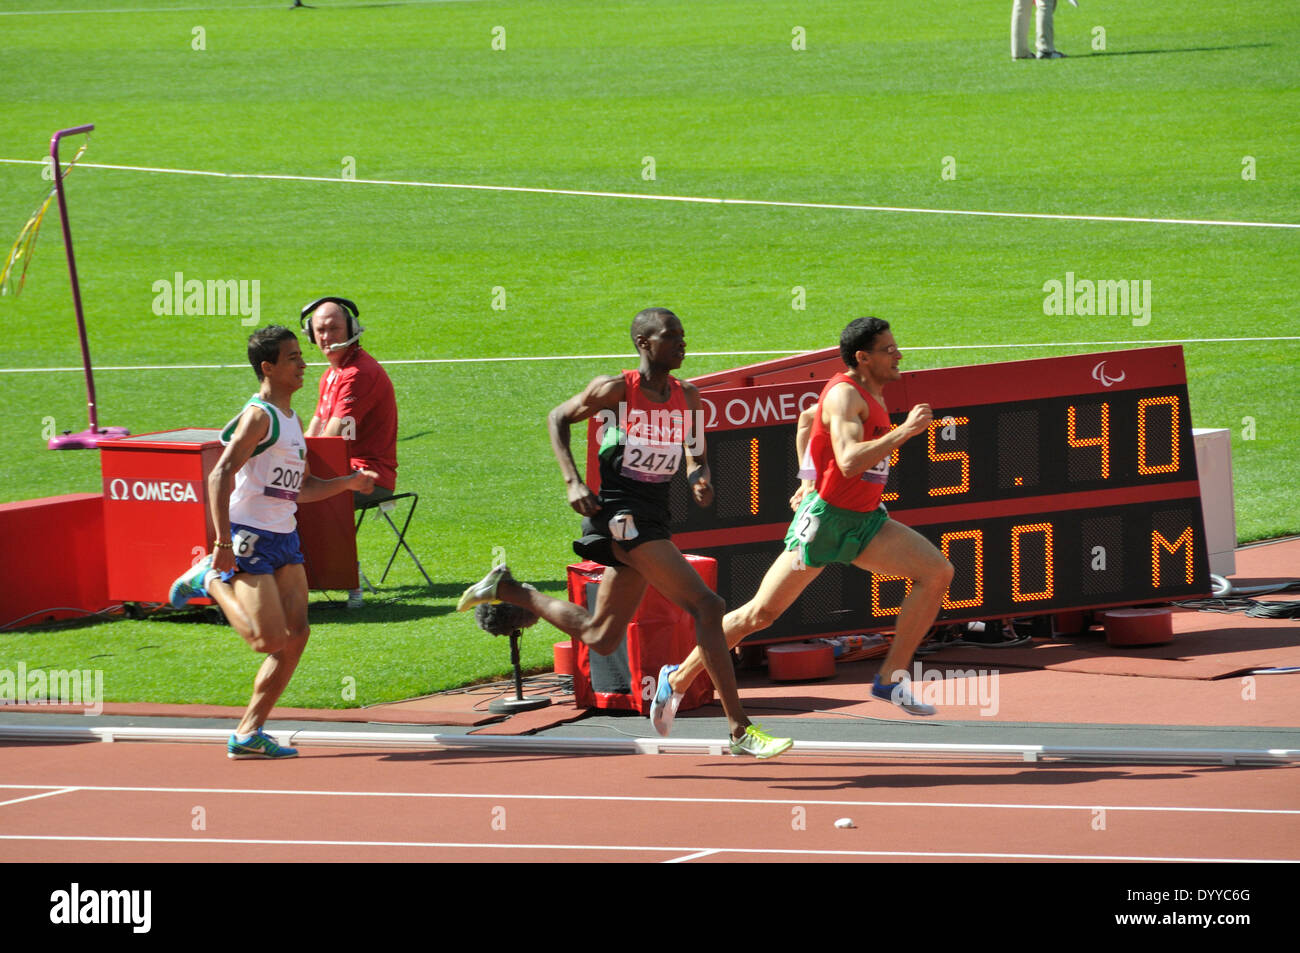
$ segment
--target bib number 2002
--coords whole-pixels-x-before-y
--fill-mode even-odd
[[[278,467],[272,469],[271,485],[280,488],[291,490],[296,490],[300,489],[303,477],[303,470],[294,468]]]

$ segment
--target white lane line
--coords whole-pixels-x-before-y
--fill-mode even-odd
[[[663,861],[663,863],[670,864],[685,863],[697,859],[717,854],[719,851],[715,849],[707,849],[698,851],[684,856],[678,857]]]
[[[80,785],[68,790],[126,793],[141,793],[294,796],[420,798],[435,799],[573,801],[747,805],[878,807],[1086,811],[1102,810],[1119,812],[1204,813],[1280,815],[1300,815],[1300,809],[1259,809],[1220,807],[1077,804],[1044,804],[980,802],[868,801],[858,800],[782,799],[651,796],[615,796],[568,794],[542,794],[367,791],[337,791],[313,789],[268,789],[113,786]],[[38,789],[57,786],[32,784],[0,784],[0,788]]]
[[[1002,350],[1017,348],[1124,346],[1144,347],[1175,344],[1250,343],[1287,341],[1300,341],[1300,335],[1288,336],[1192,339],[1130,340],[1073,342],[1007,343],[956,345],[912,346],[903,349],[907,351]],[[574,361],[623,360],[629,356],[624,353],[614,354],[521,356],[383,360],[384,366],[397,365],[468,364],[483,363],[515,363],[545,361]],[[237,364],[94,366],[96,372],[109,371],[247,369],[248,363]],[[690,352],[687,357],[790,356],[805,352],[792,350],[756,350],[752,351]],[[68,372],[85,373],[82,366],[30,368],[0,368],[0,373],[47,373]],[[309,367],[327,367],[325,363],[309,363]]]
[[[865,205],[844,203],[822,203],[602,191],[401,180],[368,179],[262,173],[242,173],[81,162],[78,167],[120,171],[241,179],[330,183],[352,186],[365,185],[552,195],[717,205],[790,208],[838,211],[850,211],[1047,220],[1230,227],[1300,229],[1300,223],[1094,215],[946,209]],[[43,165],[46,159],[0,158],[0,163]]]
[[[37,799],[51,797],[79,790],[79,788],[73,787],[67,787],[56,790],[46,791],[42,793],[0,802],[0,807]]]
[[[303,840],[277,839],[83,836],[73,835],[7,835],[0,835],[0,840],[18,841],[217,845],[313,847],[440,849],[503,850],[548,850],[626,852],[716,853],[750,855],[931,858],[964,858],[1006,860],[1026,859],[1033,860],[1132,862],[1238,863],[1298,863],[1293,859],[1186,857],[1158,856],[1006,853],[940,851],[877,851],[636,845],[528,844],[458,842]]]

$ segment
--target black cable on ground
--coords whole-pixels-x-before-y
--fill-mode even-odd
[[[1271,586],[1257,587],[1240,590],[1229,587],[1216,598],[1183,601],[1172,603],[1177,607],[1209,612],[1227,613],[1244,612],[1248,617],[1279,619],[1300,618],[1300,601],[1267,601],[1254,598],[1247,594],[1272,594],[1285,592],[1300,591],[1300,580]]]

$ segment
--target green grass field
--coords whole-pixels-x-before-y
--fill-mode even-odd
[[[401,698],[505,674],[509,651],[451,608],[502,547],[518,576],[558,594],[575,526],[545,435],[544,414],[595,375],[634,364],[626,329],[634,312],[653,303],[674,308],[688,329],[687,376],[757,361],[739,351],[799,351],[831,346],[849,317],[872,312],[891,320],[910,369],[1112,349],[1112,342],[1185,341],[1194,426],[1231,428],[1238,528],[1242,541],[1297,533],[1300,244],[1296,229],[1085,220],[1081,215],[1300,224],[1300,16],[1257,0],[1231,5],[1194,0],[1176,9],[1094,0],[1056,12],[1058,62],[1011,61],[1006,4],[903,5],[890,2],[453,2],[206,5],[202,0],[11,0],[0,14],[5,109],[0,161],[0,239],[5,249],[49,188],[38,164],[56,128],[95,123],[88,152],[66,181],[103,423],[141,432],[223,424],[254,388],[240,314],[158,315],[154,282],[185,278],[258,281],[261,323],[290,323],[305,300],[340,293],[360,303],[370,353],[389,364],[401,411],[399,487],[423,496],[411,541],[439,587],[430,594],[412,565],[399,559],[383,593],[352,614],[314,602],[312,643],[282,705],[338,707]],[[98,453],[45,450],[50,430],[85,429],[86,399],[56,209],[50,211],[21,297],[0,297],[0,502],[100,489]],[[224,626],[122,620],[0,635],[0,664],[104,669],[107,701],[243,703],[258,659]],[[1151,317],[1044,315],[1044,283],[1066,276],[1151,282]],[[379,181],[1075,216],[1060,219],[687,202],[388,184]],[[527,666],[548,665],[555,631],[541,625],[524,638]],[[387,556],[376,526],[362,541],[363,564]],[[241,178],[168,174],[147,168],[316,178]],[[319,368],[312,368],[296,409],[309,418]]]

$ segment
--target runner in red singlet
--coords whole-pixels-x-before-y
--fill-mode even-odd
[[[868,571],[905,576],[914,583],[899,612],[893,640],[871,692],[915,715],[933,715],[936,709],[913,698],[904,679],[914,652],[936,619],[954,570],[949,562],[929,541],[910,528],[891,520],[880,501],[888,478],[890,454],[905,442],[928,430],[933,415],[929,404],[915,405],[902,425],[892,431],[883,398],[883,385],[898,378],[901,356],[887,322],[876,317],[854,319],[841,334],[840,350],[847,369],[829,380],[816,405],[801,415],[796,446],[805,482],[791,502],[797,509],[785,541],[786,549],[771,566],[752,601],[725,616],[724,631],[729,647],[775,622],[829,563],[848,563]],[[682,694],[701,669],[698,653],[693,651],[680,666],[663,666],[650,714],[657,730],[666,736]]]

